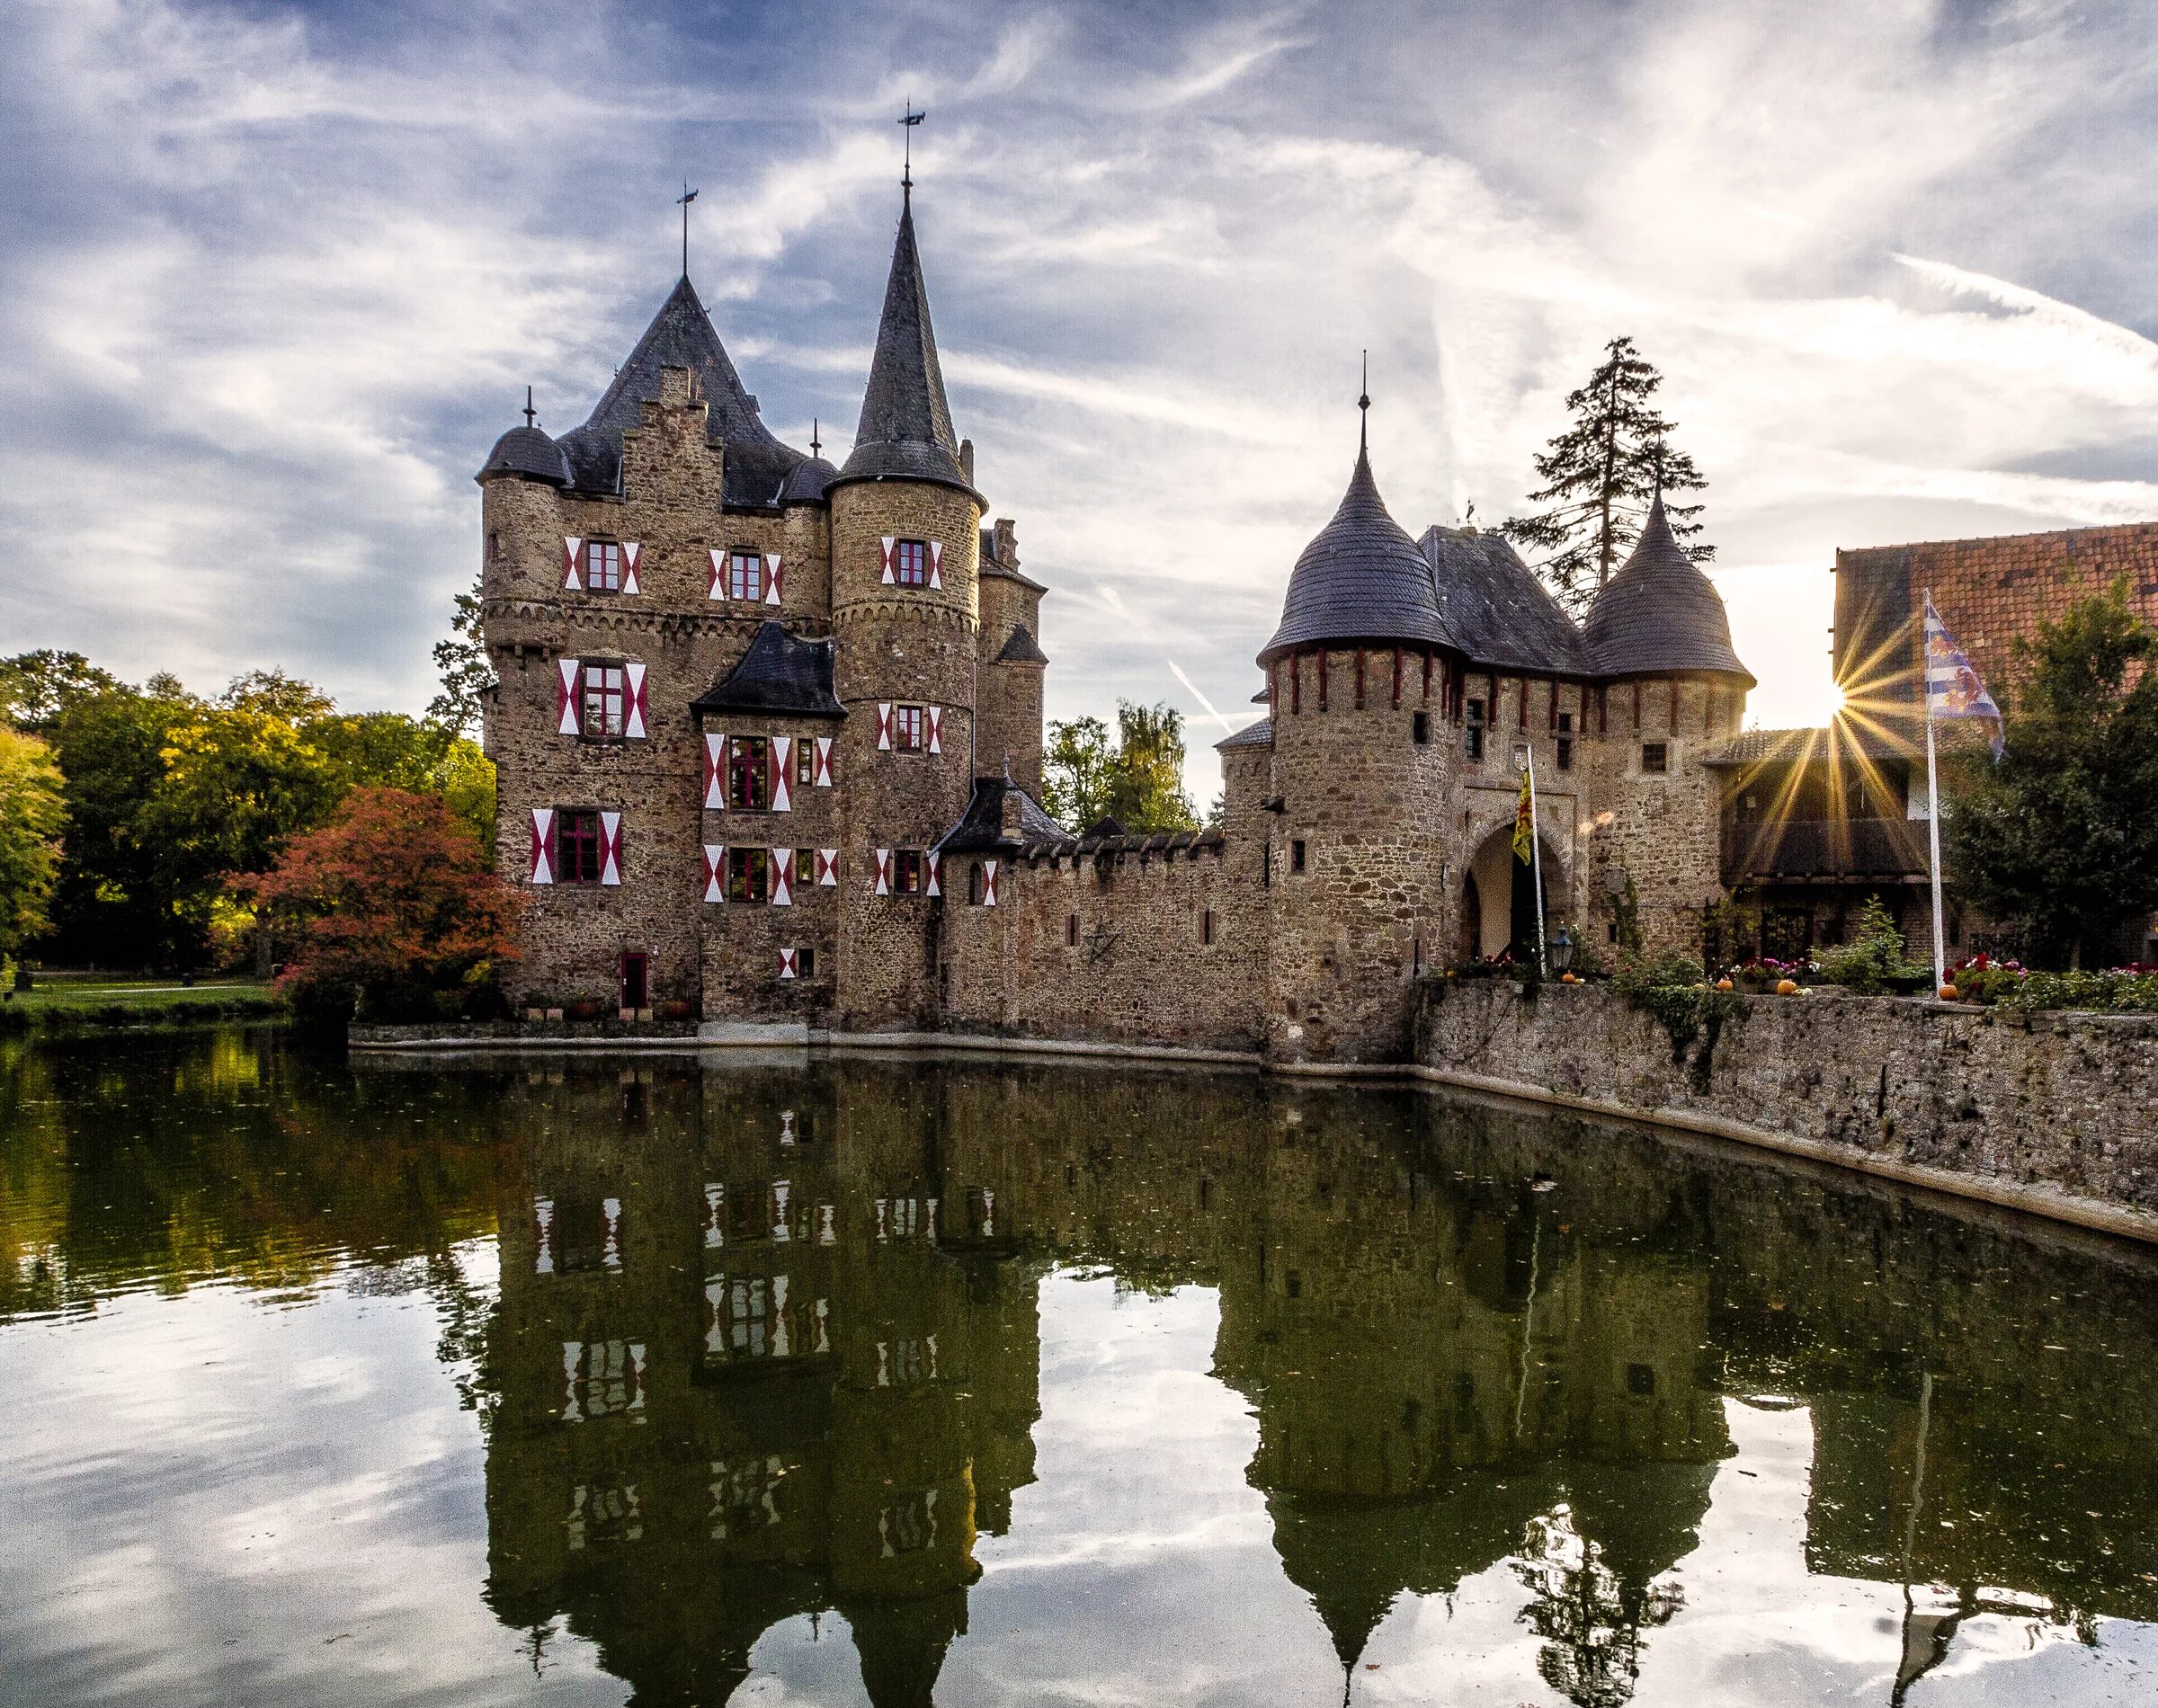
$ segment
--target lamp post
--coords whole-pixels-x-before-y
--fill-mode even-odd
[[[1566,924],[1561,923],[1555,930],[1549,945],[1549,956],[1553,973],[1562,976],[1569,971],[1574,953],[1575,946]]]

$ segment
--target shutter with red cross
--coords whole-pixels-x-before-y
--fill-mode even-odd
[[[833,782],[831,761],[833,737],[819,737],[815,739],[814,786],[829,787]]]
[[[641,663],[631,661],[625,663],[626,704],[625,736],[631,739],[644,739],[647,735],[647,693],[646,681],[647,667]]]
[[[783,575],[782,559],[779,554],[767,554],[765,557],[767,571],[764,603],[777,607],[783,602],[782,579]]]
[[[941,590],[941,563],[942,546],[941,541],[931,541],[928,547],[930,564],[928,585],[932,589]]]
[[[823,887],[837,885],[837,861],[838,849],[817,849],[816,856],[816,882]]]
[[[584,542],[580,537],[564,537],[564,563],[563,585],[566,591],[582,591],[582,549]]]
[[[726,898],[724,878],[727,852],[725,845],[702,845],[705,876],[704,900],[708,903],[724,903]]]
[[[881,570],[880,580],[883,584],[894,584],[896,581],[895,564],[896,537],[886,536],[881,538]]]
[[[926,883],[925,894],[934,897],[941,894],[940,880],[941,855],[932,849],[923,856]]]
[[[798,976],[798,950],[790,947],[782,947],[779,949],[780,965],[779,977],[782,980],[795,980]]]
[[[882,896],[890,894],[893,858],[893,850],[889,848],[874,849],[875,872],[873,889],[875,894]]]
[[[621,546],[622,564],[622,576],[620,591],[624,595],[633,595],[641,592],[638,570],[642,548],[638,543],[624,541]]]
[[[704,806],[710,810],[723,809],[726,804],[725,787],[727,737],[722,734],[708,733],[704,738],[705,755]]]
[[[576,736],[581,731],[580,681],[581,661],[575,658],[557,659],[558,679],[557,699],[557,734]]]
[[[932,754],[941,754],[941,719],[944,707],[932,706],[924,708],[927,751]]]
[[[890,751],[893,745],[894,702],[878,702],[878,708],[877,744],[878,751]]]
[[[775,848],[770,850],[771,874],[770,903],[775,906],[791,906],[793,903],[791,892],[793,873],[793,849]]]
[[[774,734],[768,742],[769,801],[772,812],[791,811],[792,765],[795,738]]]
[[[531,809],[531,832],[530,880],[533,885],[552,885],[555,852],[554,833],[554,808],[536,807]]]
[[[718,600],[724,598],[725,552],[719,548],[709,548],[708,552],[708,600]]]
[[[602,811],[600,814],[602,832],[602,868],[600,882],[602,885],[620,885],[621,882],[622,815],[620,812]]]
[[[983,862],[983,906],[993,907],[997,905],[997,884],[998,862],[993,858]]]

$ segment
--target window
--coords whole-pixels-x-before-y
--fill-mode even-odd
[[[727,803],[732,807],[748,810],[762,810],[769,806],[769,768],[767,739],[760,736],[737,736],[729,739],[727,749],[728,762]]]
[[[1485,752],[1485,703],[1482,698],[1471,698],[1466,701],[1465,751],[1467,760],[1480,761]]]
[[[620,591],[621,575],[621,548],[617,542],[606,540],[588,540],[584,546],[584,586],[588,592],[611,592]]]
[[[1413,743],[1420,745],[1428,744],[1430,738],[1430,723],[1428,712],[1420,710],[1413,713],[1412,728]]]
[[[489,563],[499,561],[500,556],[500,530],[490,530],[487,538],[486,558]]]
[[[808,786],[814,784],[816,767],[816,743],[814,738],[799,737],[794,743],[795,782],[799,786]]]
[[[1215,942],[1215,915],[1212,908],[1204,908],[1201,914],[1200,931],[1202,945],[1210,946]]]
[[[805,848],[793,850],[793,869],[792,883],[795,887],[805,889],[813,887],[816,882],[815,861],[815,850]],[[806,974],[807,970],[806,958],[808,951],[805,949],[801,954],[805,957],[802,971]]]
[[[1637,1397],[1653,1397],[1656,1389],[1655,1372],[1652,1366],[1639,1363],[1629,1363],[1627,1368],[1627,1377],[1629,1394]]]
[[[619,663],[587,662],[582,665],[583,709],[580,732],[590,739],[619,739],[625,735],[627,721],[627,700],[624,667]]]
[[[983,903],[985,888],[984,870],[979,861],[971,864],[969,868],[968,898],[970,904],[978,906]]]
[[[1306,845],[1303,840],[1292,840],[1290,847],[1290,868],[1293,873],[1302,873],[1306,870]]]
[[[1572,769],[1574,743],[1574,715],[1570,712],[1561,712],[1556,715],[1556,769],[1566,772]]]
[[[1067,917],[1066,938],[1067,947],[1077,947],[1079,940],[1079,917],[1074,913]]]
[[[895,581],[901,586],[925,586],[928,581],[929,551],[925,544],[920,540],[902,539],[894,543],[893,555]]]
[[[761,600],[764,592],[764,562],[760,553],[736,551],[729,555],[726,588],[727,597],[733,600],[753,601]]]
[[[893,746],[896,752],[922,752],[925,746],[926,725],[925,708],[921,705],[895,705],[893,716]]]
[[[570,808],[558,811],[556,828],[557,857],[556,880],[563,884],[598,885],[602,876],[603,834],[597,809]]]
[[[1665,774],[1668,770],[1668,744],[1662,742],[1643,743],[1641,749],[1641,769],[1644,774]]]
[[[921,894],[925,887],[925,862],[923,850],[901,849],[894,851],[894,892],[900,894]]]
[[[726,894],[730,902],[762,903],[768,900],[770,890],[770,854],[766,849],[737,847],[727,850]]]
[[[813,977],[815,973],[815,951],[813,947],[804,946],[797,950],[797,965],[798,977],[805,979]]]

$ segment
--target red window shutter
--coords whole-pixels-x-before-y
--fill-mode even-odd
[[[582,591],[582,565],[583,539],[577,537],[564,537],[564,587],[570,591]]]
[[[623,568],[620,592],[626,594],[636,594],[641,592],[638,577],[638,565],[641,549],[640,544],[633,542],[622,542],[621,548]]]
[[[625,735],[629,738],[642,739],[647,735],[646,719],[647,707],[646,665],[632,660],[625,663],[626,701]]]
[[[783,565],[779,554],[766,554],[765,560],[767,573],[764,602],[776,606],[781,604],[783,600],[782,581]]]
[[[888,848],[878,848],[874,850],[875,866],[874,894],[887,896],[890,893],[893,850]]]
[[[895,568],[896,537],[881,537],[881,582],[885,584],[892,584],[896,582]]]
[[[816,882],[821,886],[831,886],[837,885],[837,849],[819,849],[816,852]]]
[[[984,884],[984,906],[993,907],[997,905],[997,879],[999,864],[994,858],[983,862]]]
[[[879,702],[878,708],[878,725],[877,744],[879,751],[890,751],[893,743],[893,725],[894,704],[889,702]]]
[[[815,787],[832,787],[831,752],[834,739],[828,737],[816,738],[815,760]]]
[[[941,895],[940,882],[941,856],[935,850],[929,850],[923,857],[926,884],[925,894],[931,896]]]
[[[770,850],[771,865],[770,903],[774,906],[792,906],[793,852],[791,849],[775,848]]]
[[[726,804],[725,782],[727,761],[727,735],[709,733],[705,736],[705,782],[704,805],[707,809],[722,809]]]
[[[928,544],[929,563],[929,587],[941,590],[941,564],[942,546],[940,541],[932,541]]]
[[[721,600],[724,596],[725,553],[719,548],[709,548],[708,553],[708,600]]]
[[[558,734],[574,736],[581,732],[581,698],[580,689],[581,661],[572,658],[562,658],[557,660],[558,672],[557,715]]]
[[[771,811],[783,812],[791,810],[792,755],[793,738],[775,735],[769,738],[767,748],[768,777],[768,797]]]
[[[618,885],[621,883],[622,816],[621,813],[602,811],[600,815],[602,831],[602,870],[600,881],[602,885]]]
[[[725,901],[723,873],[726,850],[721,845],[702,845],[705,876],[704,901],[709,903]]]
[[[535,885],[552,885],[555,853],[554,831],[554,808],[534,807],[531,811],[531,832],[530,881]]]
[[[797,950],[792,947],[781,947],[779,951],[780,964],[779,977],[782,980],[793,980],[797,978]]]
[[[942,708],[938,707],[926,707],[927,736],[927,752],[941,754],[941,735]]]

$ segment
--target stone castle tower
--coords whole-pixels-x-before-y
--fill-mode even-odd
[[[766,428],[685,273],[584,423],[556,440],[531,421],[504,435],[482,467],[485,637],[500,681],[487,710],[487,748],[500,766],[499,867],[530,886],[517,1005],[540,1024],[694,1022],[710,1042],[887,1033],[970,1033],[1340,1062],[1398,1061],[1409,1051],[1420,978],[1534,945],[1538,915],[1592,949],[1697,941],[1702,906],[1720,895],[1714,751],[1738,728],[1752,679],[1733,652],[1722,603],[1654,508],[1633,555],[1576,625],[1501,538],[1464,528],[1410,536],[1387,511],[1364,438],[1343,499],[1289,574],[1280,624],[1257,654],[1270,716],[1224,743],[1220,823],[1172,836],[1058,824],[1041,806],[1044,587],[1021,572],[1012,523],[986,525],[972,448],[952,424],[908,189],[899,220],[857,436],[843,467],[785,445]],[[1514,858],[1522,760],[1538,779],[1533,862]]]

